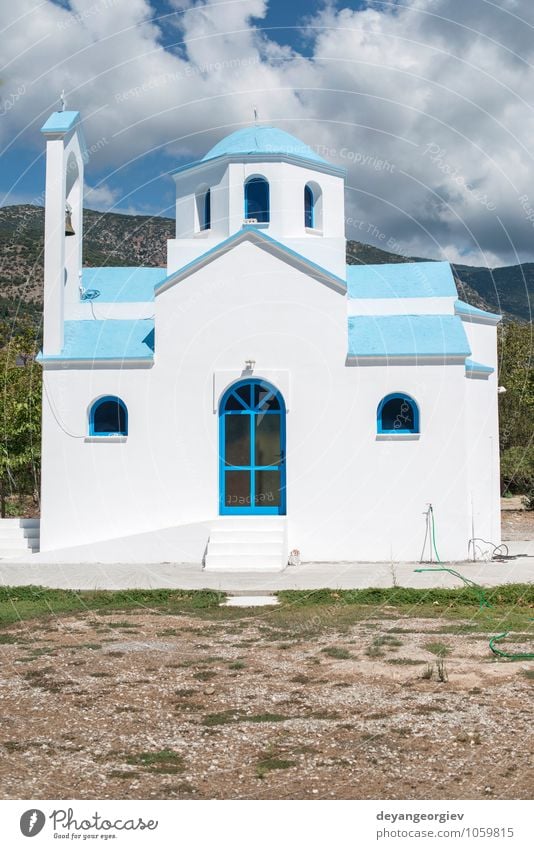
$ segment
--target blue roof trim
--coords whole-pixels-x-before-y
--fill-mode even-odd
[[[154,300],[154,287],[168,276],[166,268],[126,267],[96,267],[94,268],[84,268],[82,272],[82,284],[84,289],[100,291],[99,297],[91,300],[101,303],[129,303],[150,302]]]
[[[299,164],[304,163],[345,175],[347,170],[331,164],[303,142],[285,131],[275,127],[257,125],[242,128],[226,136],[213,146],[201,159],[178,168],[172,173],[178,173],[200,165],[218,161],[228,158],[238,161],[242,161],[243,157],[257,159],[264,158],[268,159],[280,157],[288,161]]]
[[[458,299],[455,303],[455,313],[458,315],[470,318],[474,321],[478,319],[482,322],[496,324],[502,320],[502,315],[480,309]]]
[[[259,246],[263,243],[292,258],[303,264],[313,275],[321,277],[332,282],[338,291],[346,292],[346,282],[337,276],[275,239],[256,227],[252,225],[246,226],[171,274],[154,288],[156,295],[164,288],[168,288],[172,282],[190,274],[198,267],[203,265],[229,250],[235,245],[246,240],[255,241]]]
[[[37,358],[39,362],[69,361],[104,361],[153,360],[155,346],[154,319],[124,320],[107,319],[108,320],[66,321],[64,325],[64,346],[62,352],[56,355],[44,355],[40,353]]]
[[[449,262],[412,262],[410,263],[393,263],[369,265],[347,265],[347,274],[348,294],[350,299],[409,298],[436,297],[457,297],[457,290]]]
[[[221,162],[229,162],[242,163],[245,156],[248,162],[260,162],[282,161],[291,164],[304,165],[315,170],[319,170],[324,173],[336,175],[344,178],[347,174],[347,169],[339,166],[333,165],[325,161],[324,164],[295,155],[283,153],[276,153],[230,154],[225,154],[206,160],[199,160],[188,163],[170,171],[170,175],[176,175],[204,166],[208,166],[214,163]]]
[[[480,363],[476,361],[470,359],[466,359],[465,364],[466,371],[477,372],[483,374],[490,374],[494,372],[494,368]]]
[[[64,111],[62,112],[55,112],[51,114],[41,129],[41,133],[66,133],[73,129],[81,114],[77,111]]]
[[[357,358],[384,358],[407,357],[411,358],[432,357],[465,357],[471,354],[467,337],[460,318],[455,316],[445,315],[380,315],[376,316],[349,316],[348,321],[349,349],[347,356]]]

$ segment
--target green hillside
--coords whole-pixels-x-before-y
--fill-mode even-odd
[[[42,308],[44,224],[44,208],[28,205],[17,205],[0,208],[0,319],[11,326],[25,316],[35,324],[39,324]],[[86,209],[84,213],[84,264],[88,266],[164,266],[166,262],[166,240],[174,236],[174,221],[168,218],[102,213]],[[494,269],[457,265],[453,266],[461,298],[476,306],[504,313],[507,319],[530,321],[530,299],[534,291],[534,262],[522,265]],[[372,264],[414,261],[424,261],[423,258],[398,255],[364,243],[350,240],[347,244],[347,262],[351,264]]]

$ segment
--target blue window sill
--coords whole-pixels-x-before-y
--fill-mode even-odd
[[[384,432],[376,434],[376,441],[415,441],[420,439],[420,433],[409,432],[390,431],[392,432]]]
[[[248,224],[243,223],[242,227],[244,228],[247,227],[251,227],[259,229],[266,229],[270,226],[270,222],[256,222],[258,223]]]
[[[89,435],[85,438],[85,442],[127,442],[127,435],[121,434],[113,434],[98,434]]]

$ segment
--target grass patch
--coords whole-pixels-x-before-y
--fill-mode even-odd
[[[534,669],[525,669],[527,670],[522,670],[522,673],[525,678],[529,680],[534,680]]]
[[[81,613],[85,614],[89,611],[98,611],[101,615],[117,611],[134,611],[146,613],[148,608],[157,607],[160,612],[177,613],[205,610],[217,607],[225,597],[224,593],[208,590],[169,590],[165,589],[151,590],[89,591],[61,590],[32,585],[20,587],[0,586],[0,627],[41,616],[55,616],[68,613]]]
[[[262,723],[277,722],[281,722],[291,718],[284,715],[272,713],[267,713],[248,715],[243,711],[238,709],[230,710],[205,715],[200,723],[207,727],[213,727],[243,722]]]
[[[10,644],[18,644],[22,640],[16,635],[5,633],[7,634],[0,634],[0,645],[5,644],[5,645]]]
[[[262,779],[270,772],[276,770],[284,770],[296,765],[296,762],[288,759],[284,759],[272,756],[267,756],[259,761],[256,767],[256,771],[257,777]]]
[[[420,660],[409,658],[397,657],[386,659],[386,663],[394,665],[401,665],[412,666],[424,664],[425,662],[424,660]]]
[[[184,771],[185,769],[182,756],[171,750],[165,749],[154,752],[144,752],[126,757],[125,761],[128,765],[142,767],[145,772],[161,774],[176,774]]]
[[[250,722],[257,723],[281,722],[291,718],[284,715],[272,713],[263,713],[245,717],[245,720]]]
[[[237,661],[231,662],[228,667],[229,669],[234,670],[242,670],[246,668],[246,664],[242,661]]]
[[[436,604],[446,606],[454,605],[463,606],[479,605],[479,594],[471,587],[424,589],[393,587],[391,588],[368,588],[356,590],[334,590],[326,588],[313,591],[297,590],[285,590],[277,593],[278,599],[294,606],[313,606],[318,604],[377,605],[411,606],[416,605],[432,606]],[[494,605],[516,605],[526,607],[534,603],[534,584],[510,584],[491,588],[485,588],[484,592],[489,602]]]
[[[192,677],[197,680],[205,682],[210,680],[217,676],[217,672],[210,670],[203,670],[196,673],[194,673]]]
[[[445,657],[451,653],[450,647],[443,643],[439,642],[428,642],[423,645],[423,648],[427,651],[439,657]]]
[[[213,727],[232,724],[241,720],[242,712],[238,710],[228,710],[223,712],[208,714],[202,718],[201,724],[207,727]]]
[[[321,649],[322,653],[323,653],[330,657],[337,659],[350,659],[352,656],[349,651],[340,647],[332,646]]]

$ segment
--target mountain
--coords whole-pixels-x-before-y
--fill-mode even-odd
[[[373,264],[419,262],[425,262],[430,260],[418,257],[410,257],[388,252],[374,246],[351,240],[347,240],[347,264]],[[466,276],[459,276],[456,266],[452,266],[460,298],[478,308],[491,311],[497,311],[492,303],[480,295],[475,286],[467,282]],[[519,315],[506,315],[510,319],[521,320]],[[480,269],[490,273],[488,269]]]
[[[42,309],[44,226],[44,211],[42,207],[27,205],[0,207],[0,318],[10,323],[22,316],[28,316],[35,323],[39,323]],[[87,209],[84,212],[84,265],[91,266],[109,265],[122,266],[166,266],[166,240],[174,236],[174,221],[168,218],[102,213]],[[534,263],[495,269],[462,265],[452,265],[462,299],[481,308],[503,313],[506,318],[525,322],[530,320],[530,300],[534,293]],[[347,262],[351,264],[372,264],[419,261],[426,261],[420,257],[407,257],[356,241],[348,241],[347,246]]]

